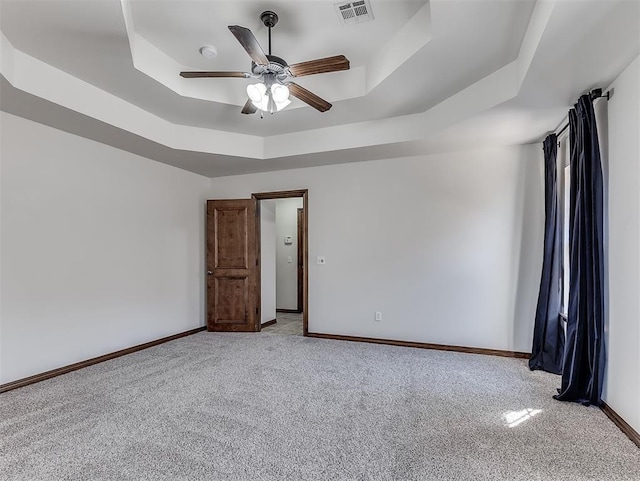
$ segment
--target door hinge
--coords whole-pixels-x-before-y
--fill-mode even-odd
[[[259,262],[257,258],[256,259],[256,266],[260,265],[259,264]]]
[[[260,308],[256,307],[256,315],[260,314],[259,313],[259,309]]]

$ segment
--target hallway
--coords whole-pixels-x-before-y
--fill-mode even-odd
[[[261,332],[279,335],[288,335],[303,336],[303,326],[302,313],[289,313],[277,312],[276,317],[277,322],[267,327],[263,328]]]

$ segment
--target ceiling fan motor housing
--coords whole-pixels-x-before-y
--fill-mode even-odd
[[[279,57],[272,55],[265,55],[269,61],[269,65],[259,65],[252,61],[251,68],[251,72],[256,75],[269,74],[269,73],[278,75],[282,74],[286,74],[286,69],[288,66],[287,62],[283,59]]]

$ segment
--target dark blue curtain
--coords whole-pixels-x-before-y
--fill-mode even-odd
[[[569,112],[571,184],[570,189],[570,281],[566,347],[561,386],[555,398],[562,401],[573,401],[588,404],[600,405],[605,361],[604,330],[604,261],[603,238],[603,182],[599,144],[592,100],[589,95],[583,95],[573,109]]]
[[[532,351],[528,366],[532,370],[542,370],[557,374],[562,372],[565,339],[560,317],[560,278],[561,256],[561,234],[559,222],[557,178],[557,137],[554,133],[545,138],[543,145],[545,166],[545,227],[543,265],[535,321]]]

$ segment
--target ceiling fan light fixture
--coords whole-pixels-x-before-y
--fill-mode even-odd
[[[280,84],[273,84],[271,87],[271,94],[273,98],[276,103],[283,103],[289,99],[289,90],[287,86]]]
[[[257,83],[255,84],[251,84],[247,86],[247,94],[255,107],[263,111],[268,111],[269,103],[269,95],[267,95],[267,91],[266,86],[262,83]]]
[[[288,98],[283,101],[278,102],[274,98],[274,102],[276,106],[277,111],[279,111],[283,109],[288,106],[291,102],[291,100],[289,100]]]
[[[266,96],[258,103],[253,102],[255,106],[259,109],[265,112],[269,112],[269,98],[270,97]]]
[[[246,90],[249,98],[255,107],[265,112],[275,113],[281,110],[288,106],[291,102],[289,99],[289,90],[287,86],[280,84],[272,84],[269,88],[263,83],[249,84]]]
[[[252,84],[248,85],[246,90],[249,97],[256,106],[266,97],[266,86],[262,83]]]
[[[292,81],[296,77],[349,70],[350,62],[343,54],[289,65],[285,60],[272,54],[271,49],[271,29],[278,23],[278,16],[272,11],[264,11],[259,18],[268,30],[269,50],[266,54],[250,29],[237,25],[229,25],[228,29],[235,37],[252,60],[250,72],[232,71],[182,71],[179,75],[184,78],[249,78],[261,80],[261,82],[247,86],[248,99],[241,110],[241,114],[253,114],[259,109],[264,112],[274,113],[287,107],[291,102],[289,98],[292,95],[320,112],[326,112],[332,107],[330,103]],[[354,16],[370,14],[369,0],[353,0],[353,2],[344,5],[336,4],[340,11],[350,11]],[[201,55],[212,59],[217,53],[215,47],[204,46],[200,49]]]

